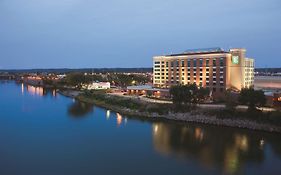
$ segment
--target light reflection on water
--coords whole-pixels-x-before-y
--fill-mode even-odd
[[[55,97],[57,96],[57,92],[56,89],[49,89],[38,86],[26,85],[28,84],[21,83],[21,94],[24,95],[26,91],[28,94],[29,92],[29,94],[34,96],[38,96],[42,97],[43,96],[48,96],[46,95],[51,94],[51,96]]]
[[[191,170],[191,174],[198,174],[203,168],[205,174],[262,174],[265,172],[271,172],[271,174],[281,171],[281,167],[278,166],[281,161],[281,136],[276,134],[231,128],[227,128],[194,124],[181,124],[172,122],[148,121],[141,123],[139,119],[135,118],[131,118],[109,110],[105,110],[89,104],[69,99],[68,98],[66,112],[70,118],[88,119],[93,116],[97,119],[103,118],[103,120],[95,120],[94,123],[103,126],[98,130],[100,134],[104,132],[103,129],[105,123],[114,123],[114,127],[107,130],[110,134],[105,136],[101,135],[102,139],[92,145],[94,149],[100,149],[96,145],[106,137],[116,144],[120,142],[113,141],[115,137],[125,137],[122,141],[122,146],[125,147],[134,143],[137,136],[130,134],[137,130],[144,134],[138,136],[142,143],[132,156],[136,157],[140,157],[147,154],[154,160],[152,168],[158,165],[158,161],[168,160],[171,165],[159,165],[168,173],[162,172],[162,174],[169,174],[168,169],[175,171],[181,169],[181,174],[188,174]],[[50,97],[54,100],[59,100],[53,97],[59,96],[54,90],[32,87],[19,84],[19,91],[23,96],[26,95],[42,97]],[[133,157],[128,157],[124,158],[120,157],[120,162]],[[145,165],[147,159],[140,162],[140,166]],[[146,129],[151,130],[148,136],[145,135]],[[106,155],[110,162],[113,158],[111,155]],[[141,167],[147,169],[151,172],[154,171],[148,167]],[[156,154],[151,153],[148,148],[151,148]],[[124,173],[126,171],[119,167],[125,175],[131,173]],[[123,155],[130,151],[125,149]],[[145,125],[151,125],[147,129]],[[136,129],[131,127],[137,125]],[[264,171],[259,173],[259,169]],[[90,127],[87,132],[91,131]],[[184,164],[178,163],[183,161]],[[118,134],[113,134],[118,131]],[[118,151],[122,150],[119,147]]]
[[[236,132],[234,128],[224,129],[213,127],[187,126],[175,125],[161,122],[159,123],[153,123],[152,128],[153,142],[155,150],[164,155],[174,155],[183,158],[188,158],[193,157],[207,167],[220,166],[225,174],[238,174],[243,173],[243,168],[248,163],[256,163],[261,165],[265,160],[266,154],[264,149],[267,143],[273,146],[274,153],[280,158],[281,154],[281,142],[274,139],[276,136],[269,133],[255,132],[244,130],[237,130]]]

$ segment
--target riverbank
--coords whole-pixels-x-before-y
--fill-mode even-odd
[[[59,90],[58,93],[60,93],[60,94],[65,96],[68,97],[72,98],[76,98],[81,92],[76,90]]]
[[[216,110],[218,111],[212,110],[211,113],[209,109],[208,111],[198,108],[187,112],[175,112],[167,111],[168,106],[161,105],[156,108],[150,107],[156,104],[140,101],[126,99],[122,99],[122,97],[117,97],[121,99],[115,99],[111,97],[105,97],[109,99],[104,100],[103,96],[106,96],[106,94],[95,94],[95,97],[91,97],[84,94],[70,93],[62,92],[63,95],[66,94],[66,96],[73,97],[82,102],[93,104],[116,112],[121,113],[120,114],[134,117],[138,117],[143,119],[154,120],[165,120],[181,122],[194,123],[198,123],[221,126],[241,128],[260,131],[273,132],[281,133],[281,126],[270,123],[260,122],[254,120],[239,118],[237,115],[237,118],[218,117],[218,114],[222,111]],[[149,106],[149,108],[143,109],[143,106]],[[163,109],[163,114],[158,112]],[[123,105],[125,101],[126,105]]]

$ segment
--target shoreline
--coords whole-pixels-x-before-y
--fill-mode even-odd
[[[88,103],[104,108],[108,109],[121,114],[142,119],[153,120],[161,120],[178,122],[187,123],[193,123],[211,125],[225,127],[230,127],[234,128],[247,129],[251,130],[268,132],[275,133],[281,133],[281,127],[274,125],[266,123],[258,123],[258,122],[245,119],[235,119],[235,120],[227,118],[225,119],[220,119],[215,116],[207,115],[200,114],[200,110],[195,111],[186,113],[173,113],[169,112],[168,114],[161,115],[156,113],[142,112],[135,110],[133,110],[115,105],[106,104],[105,102],[101,102],[96,100],[76,95],[78,96],[72,97],[82,102]]]

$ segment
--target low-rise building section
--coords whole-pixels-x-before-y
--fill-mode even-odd
[[[84,85],[83,88],[90,90],[95,90],[106,89],[110,89],[110,82],[92,82],[94,83]]]

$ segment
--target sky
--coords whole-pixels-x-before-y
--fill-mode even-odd
[[[247,48],[247,57],[255,58],[257,67],[281,67],[281,0],[275,0],[144,0],[22,0],[0,0],[0,69],[54,68],[89,68],[142,67],[152,67],[152,56],[174,53],[180,53],[187,49],[217,47],[221,47],[227,50],[231,48]]]

